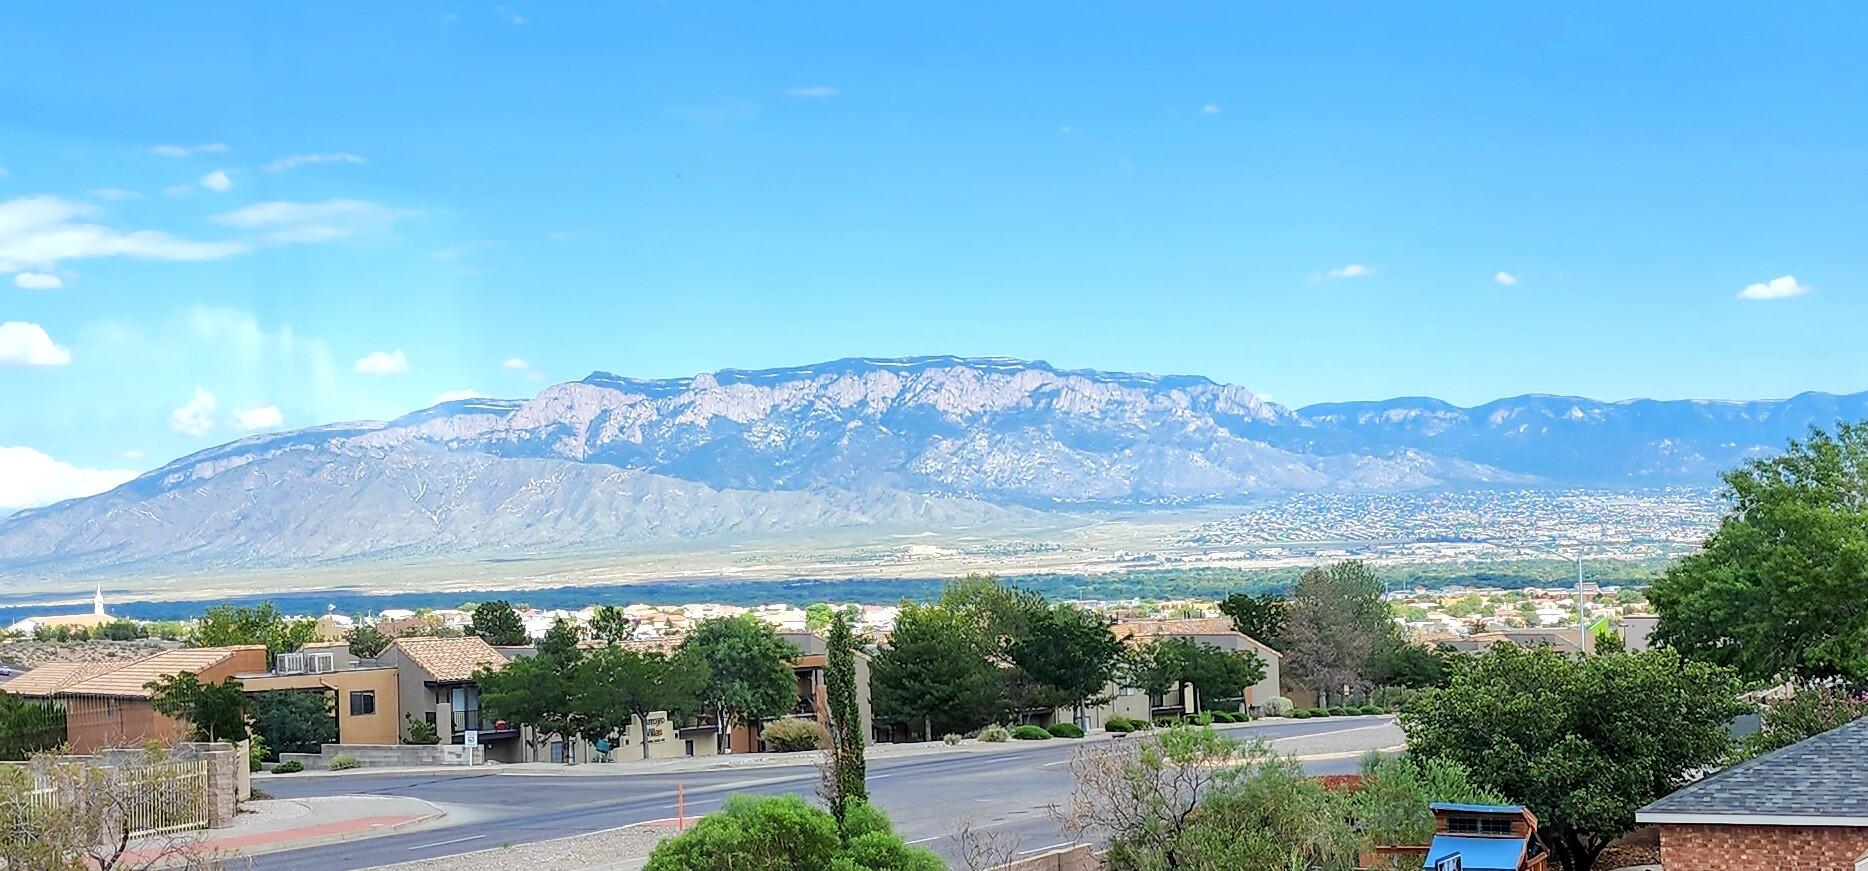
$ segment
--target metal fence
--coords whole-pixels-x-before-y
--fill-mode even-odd
[[[172,760],[122,765],[89,765],[80,776],[71,776],[71,768],[57,774],[43,770],[34,771],[33,787],[24,793],[25,806],[34,813],[68,809],[79,814],[85,822],[107,832],[120,832],[127,826],[131,838],[208,828],[209,823],[207,760]]]

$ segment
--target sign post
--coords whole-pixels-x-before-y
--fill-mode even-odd
[[[465,753],[465,765],[472,767],[475,763],[475,754],[478,744],[478,730],[465,730],[463,734],[463,745]]]

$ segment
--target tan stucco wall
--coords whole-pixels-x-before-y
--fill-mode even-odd
[[[399,743],[400,712],[398,670],[393,667],[351,669],[318,674],[258,675],[241,678],[243,687],[248,692],[278,690],[333,691],[338,727],[337,743],[378,745]],[[351,692],[375,692],[375,714],[354,716],[350,715],[350,696]]]

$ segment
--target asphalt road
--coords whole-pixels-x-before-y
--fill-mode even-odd
[[[503,774],[492,768],[443,774],[365,774],[301,779],[269,778],[260,785],[277,799],[358,794],[411,796],[447,805],[454,811],[446,824],[387,836],[257,856],[251,866],[259,871],[345,871],[586,833],[674,815],[676,785],[684,785],[688,814],[705,814],[734,793],[815,795],[819,773],[810,765],[662,774],[573,775]],[[965,823],[1016,842],[1018,852],[1034,852],[1068,842],[1048,808],[1066,803],[1074,784],[1067,767],[1075,742],[1053,741],[1010,753],[972,753],[871,760],[868,768],[870,797],[888,811],[903,839],[930,847],[951,860],[958,857],[954,835]],[[1228,729],[1235,734],[1275,739],[1325,735],[1369,726],[1369,720],[1310,720],[1259,724]],[[1358,769],[1356,759],[1331,759],[1305,763],[1312,774],[1348,773]],[[1283,752],[1306,753],[1301,741],[1278,747]]]

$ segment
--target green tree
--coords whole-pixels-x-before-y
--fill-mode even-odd
[[[1022,711],[1036,708],[1071,707],[1080,719],[1084,706],[1105,695],[1125,650],[1114,636],[1109,619],[1076,605],[1062,604],[1034,613],[1007,651],[1021,678],[1013,686],[1026,688],[1013,699]]]
[[[391,639],[372,625],[358,625],[350,632],[348,640],[348,651],[361,659],[374,659],[379,656],[389,643]]]
[[[576,661],[540,654],[515,659],[497,668],[484,666],[474,674],[474,679],[480,691],[480,704],[483,711],[499,718],[532,727],[534,746],[544,746],[554,737],[567,741],[581,733],[584,722],[573,702],[575,689],[573,674]]]
[[[193,672],[181,672],[147,682],[144,686],[152,692],[153,706],[158,713],[185,721],[190,725],[192,740],[240,742],[248,737],[248,715],[252,706],[238,679],[228,678],[218,683],[202,683]]]
[[[1529,650],[1503,643],[1461,665],[1446,688],[1422,690],[1407,701],[1401,719],[1411,755],[1460,763],[1476,782],[1530,808],[1538,817],[1556,859],[1567,871],[1585,871],[1610,841],[1633,827],[1635,810],[1683,785],[1689,773],[1722,760],[1729,750],[1728,721],[1748,707],[1738,700],[1740,684],[1729,668],[1683,660],[1670,650],[1574,658],[1547,648]]]
[[[576,626],[562,618],[557,618],[536,645],[539,656],[549,656],[573,662],[581,655],[579,650],[580,636]]]
[[[820,632],[828,627],[834,613],[832,606],[827,603],[812,603],[805,608],[806,620],[805,626],[807,631],[814,632]]]
[[[107,640],[126,641],[147,637],[147,629],[142,625],[131,620],[119,619],[99,628],[98,633],[99,637]]]
[[[1285,646],[1284,630],[1288,612],[1288,601],[1275,593],[1250,594],[1235,593],[1228,596],[1218,604],[1218,609],[1232,620],[1235,630],[1281,653]]]
[[[1423,645],[1410,642],[1396,635],[1391,635],[1379,640],[1370,655],[1367,678],[1373,685],[1415,688],[1422,688],[1445,685],[1451,666],[1450,653]]]
[[[1731,509],[1699,551],[1678,561],[1646,591],[1660,618],[1653,640],[1695,658],[1732,667],[1749,680],[1841,676],[1856,682],[1868,681],[1868,566],[1868,422],[1839,424],[1834,436],[1814,428],[1803,442],[1792,441],[1782,455],[1752,462],[1723,476]]]
[[[1352,692],[1367,685],[1371,656],[1379,642],[1397,632],[1383,597],[1383,585],[1363,561],[1346,561],[1307,571],[1292,588],[1286,627],[1283,674],[1297,684],[1317,690],[1321,700],[1348,687]]]
[[[703,620],[683,640],[677,652],[703,663],[709,678],[701,694],[703,703],[720,713],[723,730],[720,737],[724,742],[727,728],[751,724],[790,712],[799,701],[796,675],[791,663],[801,652],[793,645],[779,637],[770,625],[750,615]]]
[[[1859,688],[1831,683],[1815,683],[1796,687],[1793,696],[1769,701],[1762,705],[1760,730],[1742,739],[1738,758],[1748,758],[1783,748],[1849,723],[1868,715],[1868,695]]]
[[[616,724],[618,731],[629,728],[632,717],[645,730],[649,714],[660,711],[676,721],[699,710],[701,692],[707,685],[706,665],[690,653],[672,656],[656,651],[641,651],[619,646],[599,649],[586,658],[578,676],[578,706],[589,712],[588,720],[594,723]],[[648,739],[646,734],[639,736],[643,759],[649,756]]]
[[[878,720],[906,724],[930,741],[947,732],[969,732],[1002,715],[1002,671],[993,665],[979,635],[968,620],[945,606],[903,603],[887,645],[878,650],[871,662],[872,707]]]
[[[267,759],[276,759],[278,753],[318,753],[322,744],[337,741],[336,722],[331,699],[323,692],[273,690],[256,693],[252,699],[252,731],[264,741]]]
[[[857,692],[856,667],[857,644],[847,616],[838,612],[833,616],[829,627],[825,673],[832,757],[830,808],[840,827],[844,826],[847,806],[856,802],[867,802],[865,744]]]
[[[613,645],[632,638],[635,626],[635,622],[625,614],[622,608],[611,605],[602,605],[595,609],[590,624],[591,635],[608,644]]]
[[[33,754],[60,746],[66,740],[66,717],[64,708],[43,701],[31,700],[0,690],[0,761],[19,761],[27,759]]]
[[[190,640],[192,647],[220,647],[246,645],[262,645],[266,647],[269,668],[278,654],[295,651],[318,638],[316,620],[305,618],[288,621],[270,601],[255,608],[229,605],[218,605],[209,608],[197,622]]]
[[[491,600],[480,604],[474,609],[470,627],[470,633],[483,639],[489,644],[496,646],[516,646],[526,644],[529,640],[522,621],[509,602],[505,600]]]
[[[1122,671],[1124,683],[1154,695],[1170,695],[1182,684],[1193,685],[1201,708],[1224,699],[1242,698],[1243,689],[1265,679],[1266,665],[1256,654],[1240,651],[1230,651],[1186,637],[1166,637],[1135,647],[1126,656]]]

